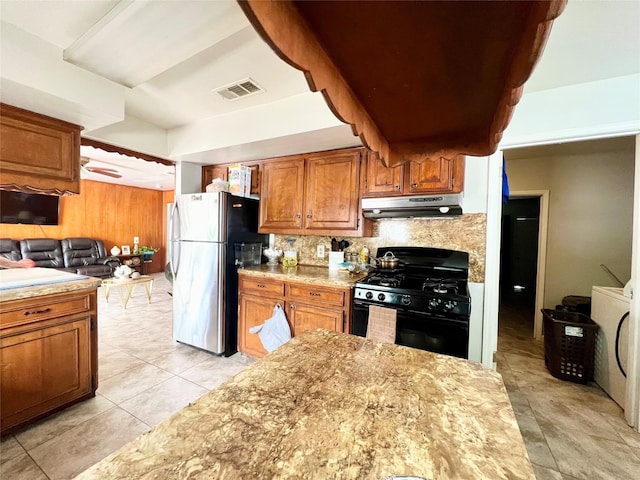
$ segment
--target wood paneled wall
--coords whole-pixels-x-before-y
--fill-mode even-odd
[[[89,237],[103,240],[108,251],[115,245],[129,245],[133,249],[133,236],[139,236],[140,244],[161,248],[153,257],[150,272],[162,272],[166,263],[166,234],[167,230],[166,213],[166,203],[173,202],[173,193],[85,180],[81,180],[81,194],[60,198],[60,207],[59,226],[21,225],[2,224],[2,237],[20,240],[26,238],[49,238],[62,239],[68,237]]]

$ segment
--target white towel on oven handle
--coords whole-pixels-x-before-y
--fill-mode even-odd
[[[250,333],[257,333],[265,349],[270,353],[291,339],[291,331],[284,312],[280,304],[275,305],[272,317],[266,320],[263,324],[252,327],[249,330]]]

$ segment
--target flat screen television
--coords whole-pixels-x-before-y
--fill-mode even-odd
[[[48,195],[17,192],[0,190],[0,223],[13,224],[28,224],[51,225],[58,225],[59,197]]]

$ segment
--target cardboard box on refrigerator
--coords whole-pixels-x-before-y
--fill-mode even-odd
[[[228,175],[229,191],[233,194],[240,196],[249,197],[251,192],[251,168],[240,164],[228,166]]]

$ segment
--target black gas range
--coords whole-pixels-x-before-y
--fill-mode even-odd
[[[354,285],[352,333],[366,337],[369,305],[376,305],[394,309],[397,313],[396,343],[468,359],[468,335],[471,304],[468,288],[469,259],[467,252],[421,247],[382,247],[377,250],[376,257],[382,257],[389,251],[400,260],[396,269],[376,269]]]

